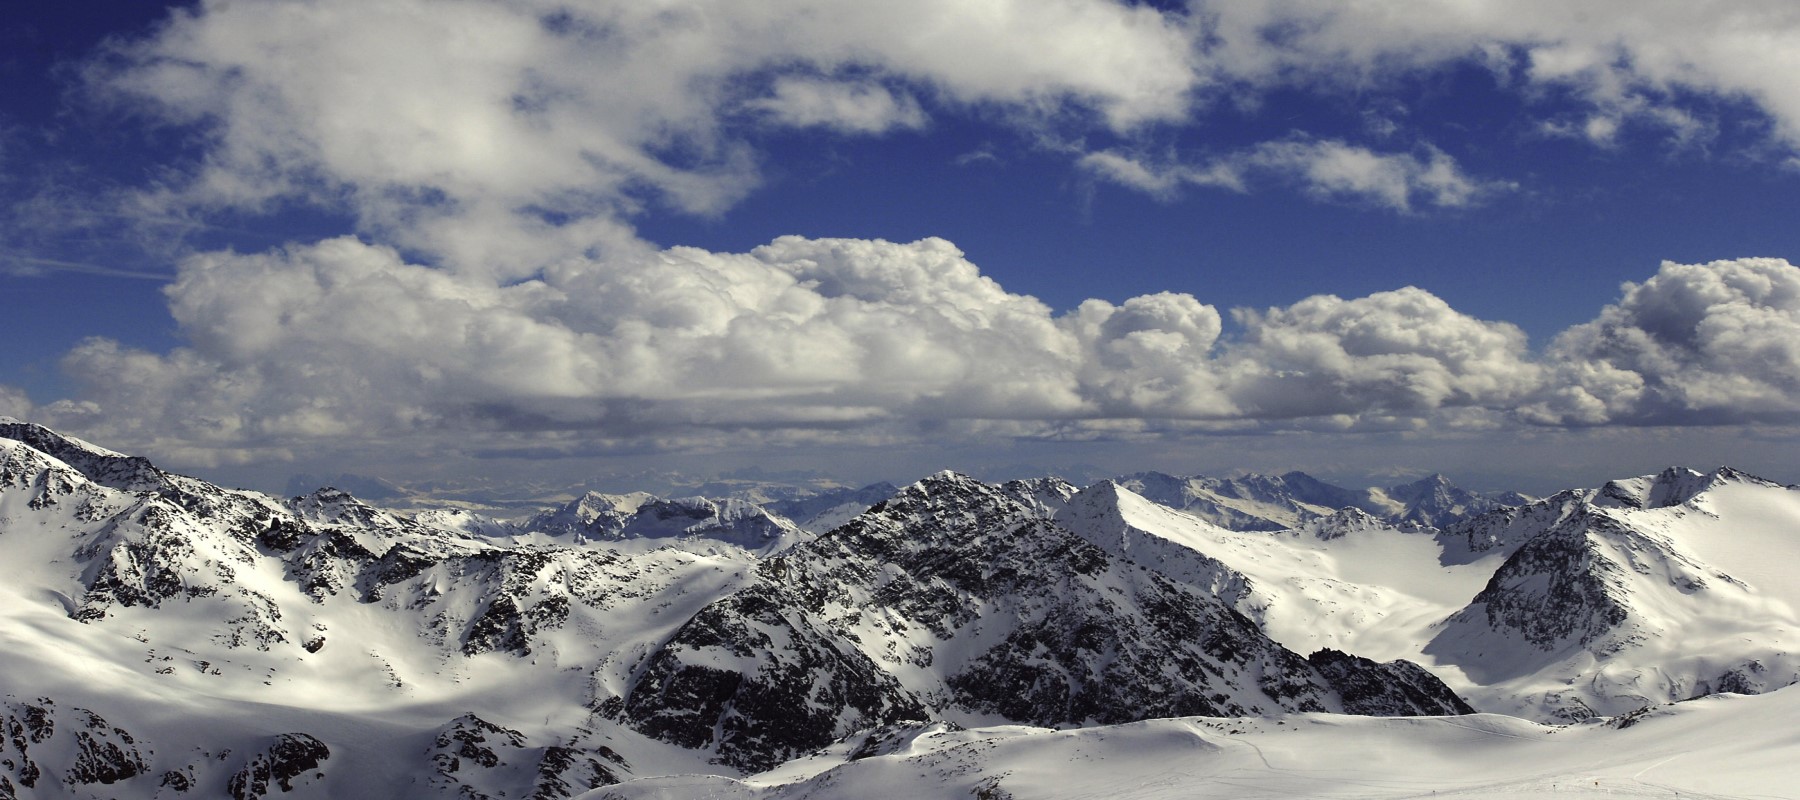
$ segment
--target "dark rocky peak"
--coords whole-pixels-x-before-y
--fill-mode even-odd
[[[1606,509],[1577,502],[1561,518],[1524,543],[1507,558],[1468,607],[1452,616],[1426,652],[1450,654],[1457,639],[1468,639],[1467,630],[1498,632],[1505,640],[1524,643],[1545,653],[1560,653],[1582,647],[1602,656],[1657,633],[1657,620],[1632,616],[1640,606],[1666,604],[1672,599],[1661,594],[1688,596],[1708,590],[1713,581],[1742,587],[1739,582],[1684,555],[1662,536],[1636,529]],[[1480,681],[1514,676],[1484,673],[1495,668],[1480,664],[1463,665]]]
[[[1281,497],[1290,497],[1300,500],[1284,478],[1254,473],[1249,473],[1231,478],[1215,479],[1208,481],[1213,491],[1222,496],[1236,499],[1255,500],[1263,500]]]
[[[347,492],[331,487],[325,487],[303,496],[291,498],[285,505],[296,515],[309,522],[317,524],[336,525],[393,530],[410,527],[405,523],[390,513],[366,504]]]
[[[1302,524],[1296,531],[1321,540],[1335,540],[1376,530],[1398,530],[1411,533],[1429,532],[1431,528],[1409,522],[1391,523],[1356,507],[1346,507],[1325,516],[1310,520]]]
[[[1648,507],[1655,508],[1676,506],[1689,504],[1705,493],[1724,486],[1736,484],[1778,488],[1784,488],[1780,484],[1728,467],[1721,467],[1703,475],[1691,469],[1671,467],[1656,476],[1648,498]]]
[[[97,484],[122,491],[136,492],[157,491],[171,488],[170,476],[145,458],[126,455],[102,448],[76,438],[63,435],[43,426],[7,418],[0,418],[0,437],[19,441],[62,462]]]
[[[1380,663],[1332,649],[1322,649],[1306,659],[1337,693],[1341,699],[1345,713],[1380,717],[1430,715],[1460,715],[1478,713],[1468,703],[1434,676],[1415,663],[1401,659]]]
[[[1401,511],[1388,515],[1390,519],[1437,527],[1442,527],[1482,513],[1519,504],[1518,500],[1529,500],[1515,492],[1489,494],[1470,491],[1456,486],[1441,474],[1434,474],[1418,481],[1384,489],[1387,499],[1403,506]]]
[[[1593,499],[1598,506],[1633,509],[1648,509],[1674,506],[1684,504],[1708,488],[1711,482],[1708,475],[1687,468],[1671,466],[1656,474],[1609,481],[1597,491]]]
[[[1572,515],[1582,513],[1589,505],[1594,492],[1587,490],[1566,490],[1546,498],[1516,507],[1500,507],[1445,526],[1438,535],[1444,549],[1443,564],[1466,564],[1494,554],[1508,555],[1532,538],[1555,527]]]
[[[967,475],[946,470],[920,480],[903,488],[871,508],[864,516],[890,521],[925,519],[973,521],[1001,516],[1012,518],[1034,516],[1027,506],[996,488]]]
[[[1144,471],[1118,477],[1114,481],[1130,487],[1134,492],[1160,503],[1168,504],[1184,502],[1188,495],[1188,483],[1190,479],[1179,477],[1156,471]]]
[[[1052,476],[1040,478],[1010,480],[999,486],[1000,491],[1046,517],[1054,517],[1080,489],[1062,478]]]
[[[1440,473],[1434,473],[1415,481],[1386,488],[1389,496],[1402,502],[1410,503],[1426,497],[1446,495],[1453,491],[1459,491],[1446,476]]]
[[[1610,481],[1594,493],[1593,503],[1605,507],[1632,509],[1652,509],[1687,505],[1710,490],[1726,485],[1742,484],[1781,488],[1779,484],[1727,467],[1722,467],[1709,473],[1704,473],[1688,468],[1671,466],[1656,474]]]
[[[955,473],[941,473],[916,483],[829,534],[759,564],[754,583],[698,612],[647,663],[624,701],[623,718],[642,733],[686,747],[710,749],[725,763],[756,770],[814,749],[859,728],[938,716],[952,709],[1035,725],[1079,725],[1187,715],[1237,715],[1336,709],[1342,705],[1321,674],[1302,657],[1273,642],[1215,591],[1120,557],[996,488]],[[1174,515],[1109,482],[1072,497],[1071,504],[1103,515],[1137,502],[1145,512]],[[1156,553],[1148,534],[1140,552],[1174,557],[1180,545]],[[1120,534],[1095,527],[1094,537],[1119,542]],[[1409,706],[1399,713],[1435,713],[1427,707]],[[1364,682],[1393,681],[1385,672]]]
[[[304,473],[291,476],[287,483],[287,494],[291,496],[305,495],[318,488],[333,487],[353,493],[360,497],[376,500],[392,500],[406,497],[409,493],[405,488],[391,481],[379,477],[345,472],[332,477]]]

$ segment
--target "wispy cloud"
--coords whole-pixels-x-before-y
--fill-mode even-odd
[[[83,274],[107,277],[168,282],[174,280],[175,275],[168,273],[120,268],[97,264],[45,258],[0,252],[0,270],[10,275],[21,277],[36,277],[58,272]]]
[[[1159,162],[1115,150],[1084,154],[1076,163],[1090,175],[1167,200],[1175,198],[1184,186],[1204,186],[1248,192],[1257,180],[1293,186],[1322,200],[1362,203],[1402,213],[1413,212],[1422,207],[1467,208],[1518,187],[1510,181],[1474,177],[1463,171],[1454,158],[1434,147],[1422,144],[1415,152],[1379,152],[1339,140],[1322,140],[1296,135],[1193,164],[1170,160]]]
[[[895,91],[874,82],[829,80],[813,77],[785,76],[777,80],[770,95],[750,100],[747,105],[781,124],[796,127],[826,127],[843,133],[877,134],[896,129],[917,129],[926,125],[927,117],[917,101],[910,94]]]

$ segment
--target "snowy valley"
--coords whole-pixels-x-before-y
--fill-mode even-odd
[[[221,488],[29,423],[0,418],[0,797],[962,797],[1525,796],[1552,791],[1797,797],[1785,774],[1800,745],[1787,731],[1800,673],[1799,490],[1725,468],[1703,473],[1679,468],[1540,498],[1463,492],[1439,476],[1389,489],[1343,490],[1300,473],[1222,479],[1139,473],[1081,488],[1051,477],[992,485],[948,471],[908,485],[682,497],[593,492],[511,522],[463,509],[388,511],[331,488],[287,498]]]

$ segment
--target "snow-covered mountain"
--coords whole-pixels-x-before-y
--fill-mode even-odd
[[[1116,722],[1181,714],[1256,715],[1294,711],[1359,711],[1388,714],[1465,713],[1471,710],[1434,678],[1413,666],[1325,656],[1329,670],[1275,643],[1217,596],[1103,551],[1001,490],[952,472],[918,482],[825,536],[759,564],[752,584],[702,610],[653,657],[625,702],[624,717],[637,729],[682,746],[714,748],[725,762],[764,769],[862,728],[920,717],[1056,725]],[[1416,691],[1364,699],[1363,684],[1392,684],[1398,674]]]
[[[1445,532],[1459,543],[1484,544],[1508,556],[1469,605],[1448,619],[1425,650],[1437,663],[1462,669],[1481,689],[1486,708],[1530,715],[1573,718],[1624,713],[1644,706],[1720,692],[1764,692],[1800,679],[1800,590],[1789,567],[1800,554],[1800,491],[1725,468],[1707,474],[1674,467],[1657,475],[1612,482],[1596,490],[1565,492],[1533,504],[1476,518]]]
[[[1145,500],[1118,484],[1101,483],[1074,497],[1057,520],[1118,554],[1214,593],[1253,619],[1274,639],[1303,653],[1327,646],[1378,659],[1405,659],[1430,668],[1477,707],[1549,722],[1618,714],[1720,691],[1764,692],[1799,681],[1800,588],[1778,565],[1800,555],[1800,491],[1725,468],[1709,473],[1675,469],[1481,514],[1443,529],[1385,522],[1351,507],[1283,532],[1232,531]]]
[[[891,791],[852,790],[890,766],[948,796],[1028,796],[1036,785],[1005,765],[1079,752],[1135,764],[1136,753],[1216,752],[1233,729],[1267,750],[1290,732],[1347,752],[1369,735],[1415,749],[1462,729],[1531,739],[1560,729],[1493,717],[1377,723],[1356,717],[1501,711],[1548,723],[1621,713],[1713,692],[1772,692],[1800,676],[1791,653],[1800,595],[1783,570],[1800,551],[1800,492],[1738,473],[1674,470],[1477,515],[1441,530],[1352,508],[1325,509],[1282,531],[1232,531],[1108,481],[1081,490],[1055,478],[992,484],[945,472],[900,489],[822,490],[771,499],[587,495],[518,524],[451,509],[409,515],[378,508],[336,489],[283,498],[218,487],[34,425],[0,418],[0,797],[478,797],[661,796],[868,796]]]
[[[1197,476],[1178,477],[1156,472],[1139,472],[1113,481],[1143,497],[1232,530],[1265,531],[1291,529],[1344,508],[1356,508],[1385,521],[1441,527],[1476,514],[1530,502],[1531,498],[1515,492],[1475,493],[1455,486],[1439,473],[1414,482],[1391,487],[1353,490],[1335,486],[1298,471],[1275,476],[1253,474],[1230,478]]]

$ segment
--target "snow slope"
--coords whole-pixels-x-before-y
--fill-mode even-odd
[[[1726,469],[1709,474],[1675,469],[1593,490],[1573,490],[1536,502],[1475,517],[1444,531],[1385,522],[1348,508],[1287,531],[1232,531],[1147,500],[1119,485],[1104,481],[1071,498],[1056,520],[1111,553],[1218,595],[1256,621],[1272,638],[1301,653],[1330,647],[1378,660],[1403,659],[1422,664],[1481,709],[1548,721],[1611,715],[1718,691],[1765,692],[1800,680],[1800,585],[1784,571],[1800,554],[1800,492]]]
[[[820,753],[746,779],[689,775],[636,780],[583,795],[584,800],[678,800],[686,798],[757,800],[869,797],[1156,800],[1221,798],[1355,798],[1367,800],[1432,797],[1496,800],[1553,796],[1645,798],[1800,798],[1793,771],[1800,749],[1791,724],[1800,712],[1800,692],[1789,690],[1760,696],[1717,695],[1602,724],[1550,727],[1500,715],[1389,719],[1312,714],[1256,719],[1188,717],[1064,731],[1015,726],[960,730],[944,724],[901,726],[849,738]]]
[[[1443,625],[1425,650],[1436,664],[1458,666],[1476,686],[1463,688],[1481,708],[1548,719],[1624,713],[1641,707],[1720,691],[1765,692],[1800,680],[1800,586],[1788,568],[1800,554],[1800,492],[1727,469],[1704,473],[1672,468],[1657,475],[1610,484],[1598,491],[1565,493],[1519,510],[1515,517],[1490,520],[1516,525],[1517,519],[1537,520],[1481,593]]]

